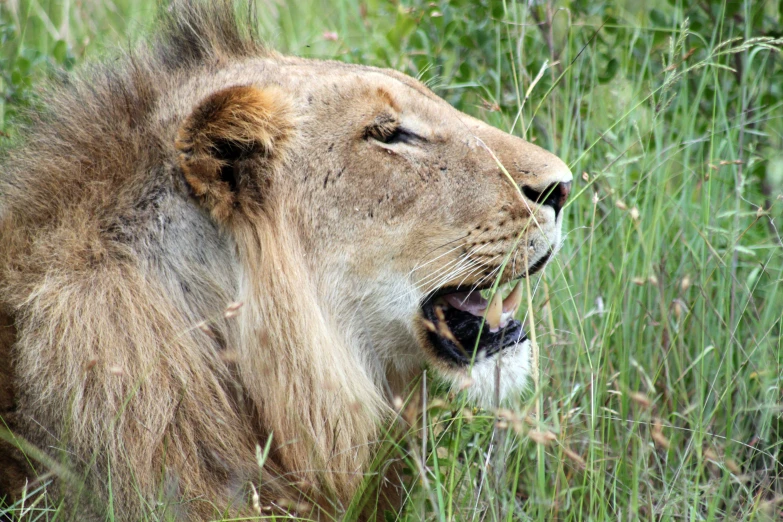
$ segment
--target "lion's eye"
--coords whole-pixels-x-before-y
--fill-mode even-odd
[[[367,136],[379,142],[390,145],[401,143],[409,144],[424,141],[422,137],[398,125],[392,126],[382,126],[378,125],[368,129]]]
[[[380,140],[384,143],[389,144],[401,143],[405,143],[409,144],[418,141],[422,141],[421,137],[410,131],[401,127],[397,127],[391,134],[387,136],[385,140]]]

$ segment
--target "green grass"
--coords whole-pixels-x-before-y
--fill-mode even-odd
[[[392,67],[421,78],[457,108],[555,151],[569,163],[575,175],[574,195],[566,208],[566,243],[558,259],[532,284],[535,333],[540,347],[540,386],[516,412],[475,411],[431,395],[424,438],[421,429],[412,430],[399,451],[416,477],[400,520],[778,520],[783,518],[783,241],[783,62],[779,40],[783,11],[775,2],[701,3],[698,8],[680,0],[653,3],[572,1],[526,9],[526,2],[418,1],[301,0],[289,3],[260,2],[263,35],[281,52]],[[129,46],[154,17],[154,1],[26,0],[0,4],[0,140],[12,140],[19,109],[35,103],[35,88],[46,74]],[[7,514],[29,520],[57,520],[57,507],[47,498],[32,506],[32,496]]]

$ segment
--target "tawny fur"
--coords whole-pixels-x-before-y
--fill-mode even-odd
[[[23,480],[55,471],[74,518],[111,509],[120,520],[138,520],[151,511],[167,509],[179,519],[205,519],[221,514],[253,514],[251,485],[260,493],[262,505],[339,516],[352,501],[392,415],[390,404],[427,365],[458,381],[472,372],[440,361],[429,345],[417,310],[424,296],[441,286],[482,283],[497,275],[504,252],[513,252],[502,278],[518,277],[528,264],[545,259],[559,247],[561,217],[525,198],[514,183],[538,190],[571,178],[566,166],[553,155],[454,110],[418,82],[395,71],[280,56],[262,47],[225,2],[174,3],[156,40],[118,61],[90,67],[49,90],[18,147],[5,154],[0,180],[0,360],[13,362],[0,368],[0,414],[14,433],[49,456],[26,461],[6,442],[0,442],[0,493],[17,494]],[[521,345],[505,368],[504,394],[517,392],[528,369]],[[423,139],[393,147],[382,142],[401,124]],[[255,450],[272,438],[272,449],[263,470],[258,469]],[[88,482],[85,490],[59,472],[61,463]],[[483,366],[474,374],[487,381],[495,374]],[[488,150],[507,167],[504,174]]]

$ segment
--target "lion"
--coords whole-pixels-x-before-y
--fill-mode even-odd
[[[524,278],[542,269],[560,247],[563,210],[573,179],[567,165],[552,153],[459,112],[417,80],[394,70],[280,55],[260,43],[247,20],[228,2],[173,2],[155,38],[121,58],[89,66],[49,89],[18,145],[4,155],[0,182],[0,355],[3,361],[0,412],[7,431],[0,454],[0,489],[11,497],[23,486],[54,477],[74,518],[110,510],[121,520],[139,520],[168,501],[166,515],[189,521],[262,509],[306,511],[314,518],[345,514],[375,456],[375,449],[396,416],[395,404],[427,368],[485,405],[521,392],[530,366],[530,343],[518,317]],[[491,289],[508,282],[509,295]]]

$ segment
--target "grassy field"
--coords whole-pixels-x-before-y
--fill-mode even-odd
[[[575,190],[565,212],[566,243],[558,259],[535,281],[531,318],[540,350],[540,378],[517,411],[479,411],[431,394],[426,437],[412,429],[404,448],[412,470],[427,470],[413,484],[400,520],[510,521],[515,520],[783,520],[783,362],[783,59],[780,53],[783,10],[775,1],[705,2],[624,2],[559,1],[527,8],[527,2],[455,0],[449,2],[357,0],[269,2],[258,5],[263,34],[274,47],[287,53],[392,67],[422,79],[457,108],[550,149],[566,160],[575,175]],[[45,76],[130,47],[154,19],[155,3],[148,0],[7,0],[0,5],[0,141],[12,142],[19,110],[35,104],[36,87]],[[57,520],[57,503],[31,498],[6,512],[12,520]]]

